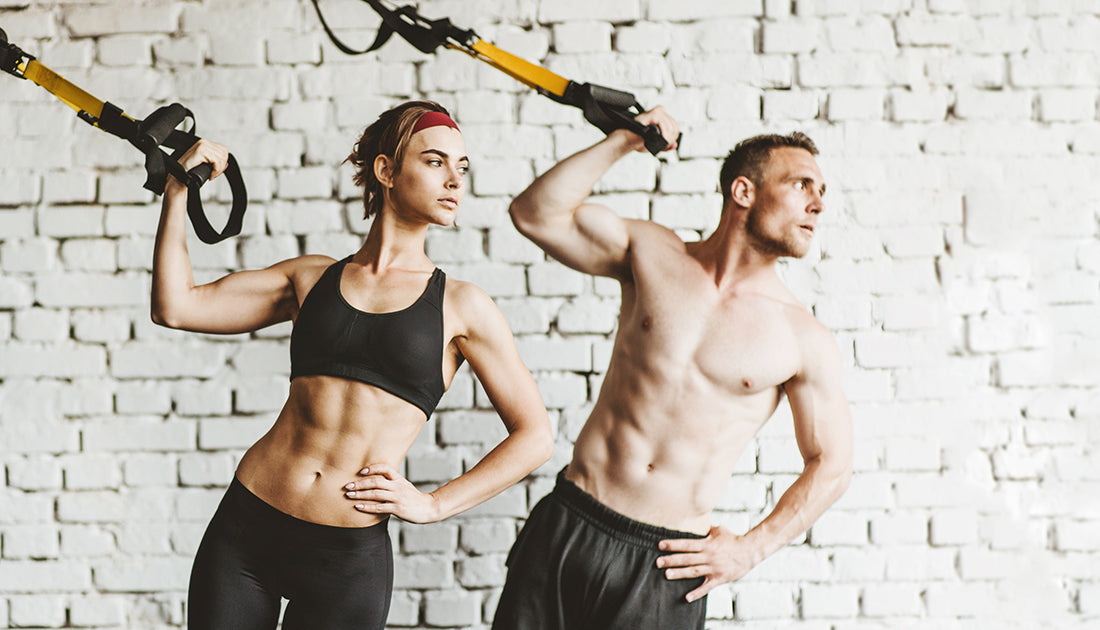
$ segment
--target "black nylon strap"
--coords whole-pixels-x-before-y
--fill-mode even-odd
[[[360,55],[376,50],[386,43],[395,31],[384,20],[382,25],[380,25],[373,43],[369,48],[362,50],[357,50],[348,46],[340,40],[330,28],[322,13],[317,0],[312,0],[312,2],[322,26],[332,42],[337,48],[346,54],[351,55]]]
[[[180,155],[201,139],[197,136],[192,112],[177,102],[157,109],[144,120],[131,119],[116,105],[105,101],[100,108],[98,99],[90,98],[97,107],[91,107],[85,102],[72,106],[78,110],[78,118],[127,141],[144,154],[147,178],[144,187],[158,195],[163,194],[168,173],[189,187],[188,214],[199,238],[206,243],[215,243],[240,233],[247,204],[247,194],[236,159],[230,154],[226,174],[233,196],[233,205],[225,228],[219,233],[213,229],[203,211],[199,189],[211,175],[212,167],[208,164],[203,164],[186,173],[178,161]],[[7,34],[0,28],[0,69],[21,78],[26,78],[19,71],[20,63],[35,59],[8,41]],[[191,131],[177,131],[176,127],[189,118],[192,122]],[[49,86],[39,83],[43,87],[68,104],[73,105]],[[176,150],[171,156],[167,156],[160,146]],[[86,109],[101,109],[98,118]]]
[[[197,136],[193,113],[178,102],[157,109],[143,121],[122,120],[131,124],[115,123],[113,116],[110,126],[132,131],[127,140],[144,153],[147,178],[144,187],[158,195],[163,194],[169,174],[188,187],[187,212],[198,238],[204,243],[213,244],[239,234],[242,228],[244,214],[247,207],[247,193],[238,164],[231,153],[225,174],[232,193],[232,207],[225,227],[219,232],[213,228],[203,210],[200,188],[209,178],[213,168],[206,162],[186,172],[178,161],[179,157],[201,139]],[[175,129],[178,125],[189,119],[193,122],[190,131]],[[167,155],[161,147],[174,150]]]
[[[208,164],[203,164],[186,173],[188,190],[188,199],[187,212],[198,238],[204,243],[213,244],[239,234],[242,228],[247,201],[247,194],[238,164],[234,157],[230,153],[227,168],[224,173],[230,186],[233,202],[226,224],[220,232],[216,231],[210,223],[203,209],[199,193],[199,189],[207,180],[212,169]]]

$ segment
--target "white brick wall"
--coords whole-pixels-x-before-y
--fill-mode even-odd
[[[679,156],[632,156],[599,183],[601,199],[630,217],[653,218],[685,234],[704,232],[716,223],[718,162],[735,141],[754,133],[803,129],[818,141],[829,191],[820,242],[808,259],[783,265],[794,292],[839,336],[856,425],[856,475],[849,492],[807,535],[710,599],[708,629],[1047,629],[1100,628],[1100,331],[1100,196],[1095,191],[1100,149],[1100,3],[1039,1],[645,0],[465,3],[425,0],[421,12],[475,28],[498,45],[574,78],[634,90],[647,105],[666,104],[686,129]],[[30,84],[3,75],[0,82],[0,573],[0,627],[182,628],[188,569],[195,547],[240,454],[268,428],[285,393],[289,326],[224,338],[169,333],[148,322],[148,272],[157,208],[143,189],[137,152],[75,120],[67,108]],[[178,99],[198,113],[200,132],[229,144],[243,166],[253,198],[243,237],[216,247],[191,244],[200,279],[305,253],[346,254],[365,232],[347,168],[338,166],[357,134],[381,109],[410,97],[437,98],[456,113],[474,157],[469,198],[456,230],[431,233],[429,251],[447,273],[482,285],[502,305],[557,424],[558,453],[527,482],[465,515],[432,526],[399,525],[392,628],[486,628],[504,578],[504,558],[522,518],[553,482],[603,375],[615,320],[616,288],[559,266],[516,234],[505,214],[509,197],[555,160],[599,137],[577,114],[450,50],[428,58],[395,39],[379,54],[347,59],[327,42],[307,1],[229,3],[0,0],[0,23],[12,40],[93,93],[138,116]],[[504,433],[480,390],[464,369],[408,459],[407,472],[429,486],[466,468]],[[786,413],[779,413],[738,464],[715,519],[741,531],[763,517],[800,469]],[[377,21],[367,6],[352,3],[329,10],[350,41],[369,42]]]

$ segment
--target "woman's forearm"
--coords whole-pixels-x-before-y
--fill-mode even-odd
[[[174,327],[178,324],[175,310],[181,297],[194,286],[193,273],[186,240],[186,216],[187,188],[170,177],[163,196],[161,213],[154,246],[151,298],[151,314],[153,321],[160,325]]]
[[[513,431],[473,467],[467,472],[430,493],[436,502],[439,521],[465,511],[491,498],[519,481],[550,459],[553,451],[552,436],[537,425]]]

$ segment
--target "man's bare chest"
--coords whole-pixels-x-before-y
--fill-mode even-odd
[[[759,294],[720,294],[714,287],[684,274],[639,280],[624,301],[619,334],[619,344],[650,370],[657,371],[672,379],[700,379],[702,384],[739,394],[749,394],[776,387],[795,375],[800,361],[798,343],[791,321],[791,306]]]

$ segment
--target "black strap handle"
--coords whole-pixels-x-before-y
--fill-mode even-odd
[[[188,214],[197,236],[204,243],[213,244],[239,234],[242,228],[247,201],[246,191],[238,164],[233,155],[229,154],[227,167],[224,173],[230,186],[233,201],[229,216],[225,225],[220,232],[214,229],[203,210],[199,189],[210,178],[213,168],[209,163],[201,164],[184,174],[188,189]]]
[[[127,140],[145,155],[146,180],[144,187],[157,195],[163,194],[169,174],[188,187],[188,215],[199,239],[204,243],[213,244],[239,234],[243,225],[243,217],[247,207],[247,192],[235,157],[230,154],[225,174],[232,193],[232,207],[225,227],[219,232],[212,227],[203,210],[199,189],[209,179],[213,169],[209,163],[197,166],[188,173],[178,161],[179,157],[201,139],[195,133],[194,117],[191,111],[177,102],[159,108],[142,121],[132,120],[122,115],[122,110],[110,103],[105,103],[100,117],[96,122],[102,129]],[[188,119],[192,122],[191,129],[186,131],[175,128]],[[171,154],[166,154],[162,147],[174,150]]]
[[[646,148],[651,154],[656,155],[668,147],[670,143],[655,124],[645,125],[635,120],[635,116],[645,111],[632,93],[590,83],[578,84],[570,81],[563,97],[554,99],[580,108],[586,120],[607,134],[617,129],[627,129],[642,137]],[[682,132],[677,138],[678,143],[682,137]]]

